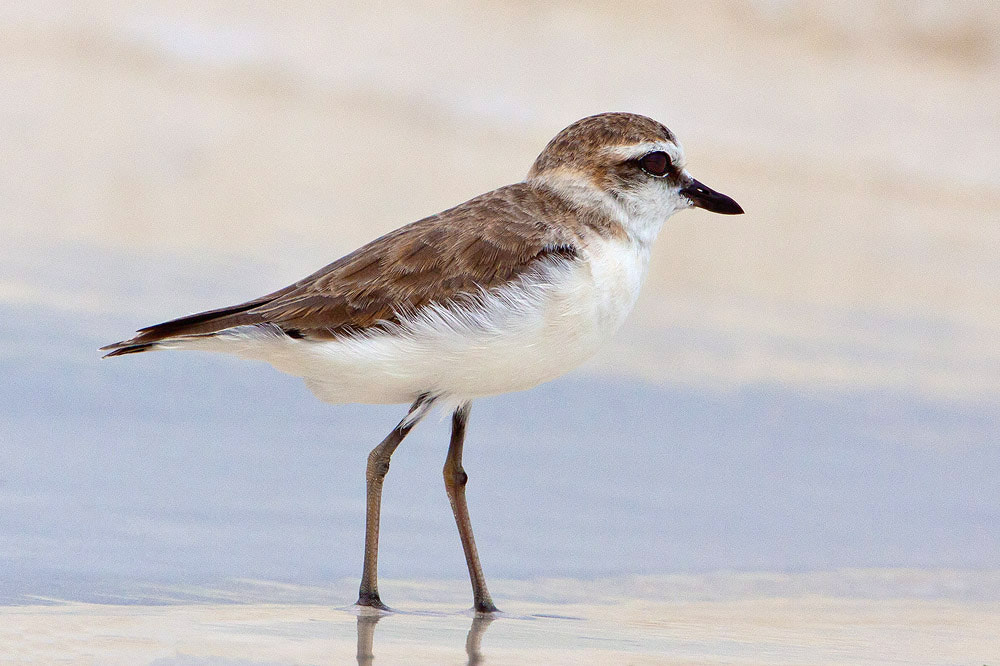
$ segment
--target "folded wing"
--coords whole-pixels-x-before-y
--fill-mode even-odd
[[[451,209],[390,232],[294,284],[273,293],[234,306],[206,311],[141,329],[135,337],[102,348],[111,356],[147,351],[163,340],[186,336],[207,336],[238,326],[270,324],[293,338],[328,339],[398,322],[400,314],[417,312],[431,303],[446,304],[460,297],[504,285],[536,267],[541,260],[574,260],[577,240],[565,226],[555,227],[546,221],[554,215],[566,216],[570,211],[553,209],[560,204],[523,184],[498,189]]]

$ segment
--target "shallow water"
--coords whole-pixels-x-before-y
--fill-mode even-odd
[[[581,373],[531,391],[481,400],[474,407],[467,448],[470,505],[486,572],[499,577],[565,576],[586,578],[628,573],[702,572],[717,569],[796,571],[850,567],[1000,568],[1000,539],[995,482],[1000,476],[1000,408],[995,404],[945,401],[887,391],[806,391],[765,384],[726,390],[619,379]],[[0,361],[6,382],[0,390],[6,458],[0,520],[4,541],[0,598],[17,603],[25,594],[113,602],[134,582],[207,585],[236,576],[311,584],[356,575],[363,534],[364,465],[367,452],[395,423],[403,407],[329,406],[317,402],[298,381],[264,366],[209,355],[161,353],[97,362],[98,332],[128,329],[122,317],[81,313],[57,326],[58,311],[6,308],[2,341],[9,349],[32,331],[47,331],[43,344],[59,354],[11,354]],[[384,490],[381,571],[389,577],[456,577],[465,569],[440,476],[448,422],[432,418],[417,429],[397,452]]]

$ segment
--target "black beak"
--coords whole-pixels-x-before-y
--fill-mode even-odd
[[[681,194],[687,197],[694,206],[702,208],[708,211],[728,215],[743,214],[744,212],[740,205],[730,197],[715,191],[696,180],[692,179],[690,183],[680,190]]]

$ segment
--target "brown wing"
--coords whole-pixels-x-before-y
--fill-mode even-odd
[[[462,295],[502,285],[531,269],[541,258],[574,258],[577,238],[567,225],[553,226],[548,219],[574,217],[562,202],[523,183],[495,190],[456,207],[390,232],[289,287],[239,305],[203,312],[142,329],[135,338],[105,347],[110,356],[143,351],[156,342],[174,336],[211,334],[234,326],[271,323],[293,337],[330,338],[395,321],[399,312],[414,312],[432,302],[447,303]]]

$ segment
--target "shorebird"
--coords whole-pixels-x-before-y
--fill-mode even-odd
[[[300,377],[319,399],[332,403],[410,404],[408,413],[368,457],[364,565],[357,604],[386,610],[376,586],[381,492],[392,454],[411,429],[436,405],[452,411],[452,431],[444,468],[444,480],[470,573],[476,612],[495,612],[477,552],[467,508],[462,452],[471,401],[478,397],[528,389],[562,375],[586,360],[618,329],[634,305],[647,270],[652,245],[664,222],[674,213],[694,206],[724,215],[744,212],[734,200],[705,186],[688,173],[681,145],[671,131],[653,119],[630,113],[604,113],[579,120],[557,134],[536,159],[525,180],[492,191],[388,233],[288,287],[238,305],[201,312],[140,329],[135,337],[103,347],[109,357],[161,349],[210,350],[268,362],[279,370]]]

